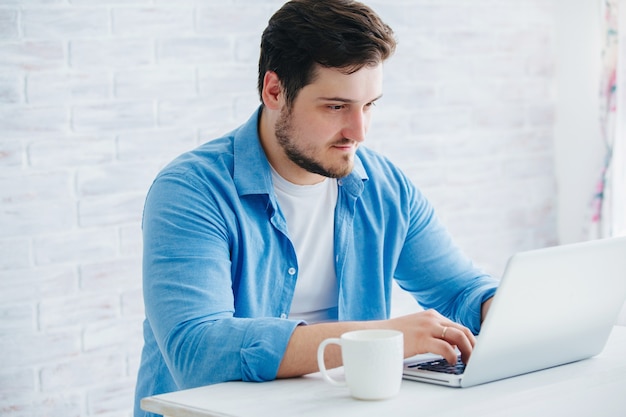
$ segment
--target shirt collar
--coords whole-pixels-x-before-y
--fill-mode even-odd
[[[233,179],[239,195],[254,194],[270,194],[272,186],[270,166],[261,144],[258,129],[262,107],[260,106],[247,121],[238,129],[234,132],[234,166]]]

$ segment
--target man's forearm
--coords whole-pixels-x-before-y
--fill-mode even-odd
[[[476,340],[470,330],[466,327],[452,321],[433,310],[427,310],[387,320],[367,321],[337,322],[298,326],[293,332],[287,346],[277,374],[277,378],[283,378],[294,377],[318,371],[317,356],[317,350],[320,343],[326,338],[338,338],[345,332],[362,329],[393,329],[401,331],[404,335],[404,351],[405,357],[428,352],[442,355],[454,364],[458,354],[456,350],[460,350],[463,360],[468,360]],[[327,368],[334,368],[342,365],[341,352],[340,347],[331,345],[327,349],[325,356],[325,363]],[[486,315],[491,299],[484,302],[482,312]]]
[[[299,376],[319,371],[317,360],[317,349],[319,345],[324,339],[331,338],[339,338],[343,333],[354,330],[374,328],[379,328],[384,326],[381,321],[364,321],[362,322],[343,322],[323,323],[312,325],[302,325],[297,327],[294,331],[288,344],[277,374],[277,378],[286,378]],[[325,362],[328,369],[334,368],[342,365],[341,352],[339,346],[331,345],[326,348],[325,357]]]

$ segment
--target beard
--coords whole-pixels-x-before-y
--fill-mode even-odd
[[[306,147],[299,145],[293,138],[296,134],[292,123],[293,119],[292,114],[290,109],[284,107],[275,125],[275,134],[278,143],[291,161],[303,169],[309,172],[330,178],[342,178],[348,175],[353,169],[353,155],[347,155],[343,158],[341,163],[334,166],[328,163],[321,161],[314,156],[315,151],[314,147]],[[345,138],[338,141],[337,144],[347,144],[353,142],[349,139]]]

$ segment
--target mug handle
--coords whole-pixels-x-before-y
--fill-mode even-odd
[[[322,341],[318,347],[317,358],[320,371],[324,379],[328,382],[333,385],[340,386],[346,386],[346,382],[338,381],[334,379],[328,374],[325,366],[324,355],[325,349],[327,345],[332,344],[336,344],[341,346],[341,340],[338,338],[330,338]]]

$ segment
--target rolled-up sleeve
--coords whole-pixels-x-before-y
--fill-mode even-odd
[[[168,174],[158,177],[151,187],[145,205],[143,226],[144,240],[144,296],[147,321],[169,371],[178,388],[187,388],[230,380],[261,381],[274,379],[291,334],[299,322],[272,317],[271,304],[271,300],[258,300],[258,316],[248,317],[235,309],[233,269],[239,268],[231,260],[237,228],[229,223],[225,208],[226,202],[213,200],[206,185],[190,176]]]

